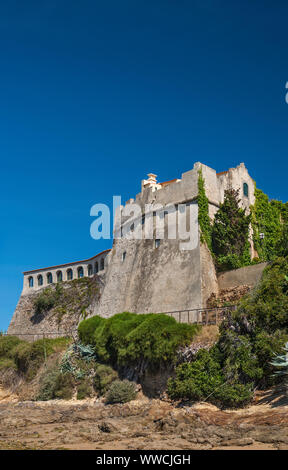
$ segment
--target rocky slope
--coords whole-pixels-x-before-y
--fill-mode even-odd
[[[10,396],[2,390],[0,394],[0,449],[148,449],[168,450],[199,449],[215,450],[220,449],[288,449],[288,400],[280,394],[259,396],[257,403],[246,409],[234,411],[224,411],[206,403],[200,403],[179,408],[168,401],[152,400],[140,396],[138,400],[122,405],[106,405],[100,401],[94,400],[77,401],[19,402],[14,395]]]
[[[54,337],[74,334],[80,321],[91,313],[100,298],[103,280],[101,276],[96,275],[91,278],[83,278],[65,282],[48,287],[32,293],[21,296],[8,329],[8,334],[17,336],[27,341],[32,341],[42,338],[44,334],[47,337]],[[39,298],[45,293],[52,297],[52,305],[48,308],[37,311],[35,304]]]

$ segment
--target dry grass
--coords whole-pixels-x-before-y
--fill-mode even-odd
[[[219,330],[218,326],[214,325],[204,325],[199,333],[193,340],[193,344],[194,343],[198,342],[204,345],[211,345],[218,341],[219,334]]]

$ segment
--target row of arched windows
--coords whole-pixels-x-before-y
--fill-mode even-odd
[[[95,275],[101,270],[104,270],[105,263],[103,257],[100,261],[100,269],[99,268],[99,264],[97,260],[94,265],[94,270],[93,269],[93,265],[89,264],[87,268],[87,272],[88,276],[92,276],[94,271]],[[73,271],[70,267],[66,272],[66,280],[73,280]],[[84,270],[82,266],[77,268],[77,275],[78,279],[84,277]],[[60,270],[56,272],[56,282],[63,282],[63,274]],[[43,286],[44,281],[42,273],[37,276],[37,286]],[[47,284],[53,284],[53,276],[51,272],[46,273]],[[34,279],[31,275],[28,279],[28,283],[29,287],[34,287]]]

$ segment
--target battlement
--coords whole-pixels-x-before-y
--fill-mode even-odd
[[[212,256],[206,244],[200,242],[200,230],[198,216],[199,174],[204,179],[209,215],[212,221],[224,198],[225,190],[234,189],[239,191],[240,205],[248,211],[255,202],[255,184],[243,163],[234,168],[219,172],[197,161],[191,170],[182,173],[181,177],[162,182],[157,182],[157,175],[149,173],[147,179],[142,180],[140,193],[117,209],[114,230],[113,248],[102,252],[88,259],[24,272],[23,291],[12,320],[14,330],[18,328],[22,329],[22,321],[26,313],[25,306],[41,289],[59,282],[98,275],[101,281],[98,300],[91,306],[89,314],[106,317],[125,311],[140,313],[151,313],[199,309],[205,308],[209,297],[218,291],[218,281]],[[32,315],[30,319],[26,318],[27,326],[34,331],[31,322],[39,323],[41,319]],[[188,235],[189,242],[183,249],[182,234]],[[250,233],[251,254],[253,257],[253,241]],[[152,237],[145,237],[150,225]],[[165,236],[172,229],[173,237]],[[135,216],[133,209],[133,203],[137,204]],[[138,229],[141,234],[140,238],[135,237]],[[119,211],[121,216],[116,224]],[[184,227],[184,232],[178,229]]]

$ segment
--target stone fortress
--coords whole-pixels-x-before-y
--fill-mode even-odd
[[[142,217],[123,217],[120,225],[115,225],[115,236],[111,250],[106,250],[87,260],[24,272],[24,280],[22,294],[8,330],[12,334],[17,328],[21,299],[56,283],[84,277],[100,276],[101,280],[101,294],[99,300],[89,314],[108,317],[120,312],[126,311],[138,313],[154,313],[201,309],[206,308],[208,297],[219,292],[219,284],[211,254],[205,243],[200,242],[200,232],[198,220],[198,182],[200,170],[205,183],[205,189],[209,204],[209,215],[212,220],[224,198],[224,191],[231,188],[239,191],[242,207],[248,210],[255,201],[254,190],[255,184],[243,163],[236,167],[220,173],[198,161],[191,170],[182,174],[181,178],[159,183],[154,174],[149,174],[147,179],[142,181],[141,192],[119,209],[125,213],[129,213],[129,205],[137,203],[142,212]],[[178,226],[181,220],[181,209],[184,205],[191,209],[192,218],[184,223],[189,225],[192,240],[191,249],[182,249],[179,237],[172,239],[166,236],[168,218],[166,212],[157,212],[157,204],[164,206],[174,205],[175,212],[172,225]],[[131,231],[144,230],[150,218],[151,238],[133,239]],[[162,219],[162,233],[156,230],[157,218]],[[251,236],[251,257],[255,256]],[[150,213],[145,209],[150,204]]]

